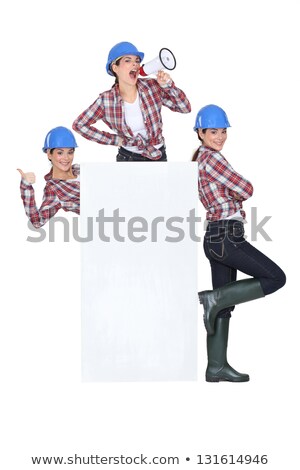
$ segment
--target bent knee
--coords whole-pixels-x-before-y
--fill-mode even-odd
[[[267,295],[275,292],[281,288],[286,284],[286,276],[284,272],[283,272],[279,267],[277,272],[276,273],[276,277],[275,275],[272,279],[268,279],[266,285],[265,283],[265,288],[263,288],[265,295]]]
[[[277,290],[284,286],[286,283],[286,277],[285,273],[281,270],[281,274],[280,278],[278,282],[278,288]]]

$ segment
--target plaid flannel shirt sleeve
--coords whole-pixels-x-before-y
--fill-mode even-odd
[[[234,192],[238,194],[241,200],[246,200],[253,195],[253,187],[251,183],[246,179],[234,170],[224,157],[219,153],[212,153],[209,158],[206,165],[206,170],[208,177],[211,181],[215,181],[226,187],[230,192]]]
[[[97,121],[102,120],[105,115],[105,112],[101,97],[98,97],[93,104],[89,106],[86,110],[82,112],[72,124],[72,129],[80,134],[85,138],[92,141],[96,142],[100,144],[109,145],[118,145],[119,139],[118,135],[97,129],[94,125]]]
[[[163,105],[167,107],[173,111],[183,113],[187,113],[191,112],[191,105],[188,99],[185,94],[182,90],[175,86],[173,80],[170,81],[167,85],[163,86],[158,85],[163,90],[163,94],[162,99]]]
[[[20,185],[21,197],[23,201],[24,208],[27,215],[32,224],[35,228],[39,228],[45,224],[50,218],[54,216],[61,207],[60,202],[55,193],[49,189],[47,185],[44,189],[43,199],[41,207],[38,209],[36,205],[35,199],[35,195],[34,191],[33,186],[22,179]]]

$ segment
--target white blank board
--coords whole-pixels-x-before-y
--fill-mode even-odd
[[[197,169],[195,163],[138,162],[106,163],[81,163],[81,237],[86,239],[81,245],[82,329],[82,378],[83,382],[104,381],[184,381],[197,380],[197,243],[191,239],[188,218],[192,210],[196,210],[198,200],[197,185]]]

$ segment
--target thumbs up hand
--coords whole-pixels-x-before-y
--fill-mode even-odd
[[[29,172],[25,173],[20,169],[17,169],[21,175],[21,176],[24,180],[30,184],[31,184],[35,183],[36,179],[35,174],[33,172]]]

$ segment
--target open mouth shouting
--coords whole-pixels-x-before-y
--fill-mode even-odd
[[[130,77],[135,80],[138,76],[139,72],[139,70],[133,69],[129,72]]]

